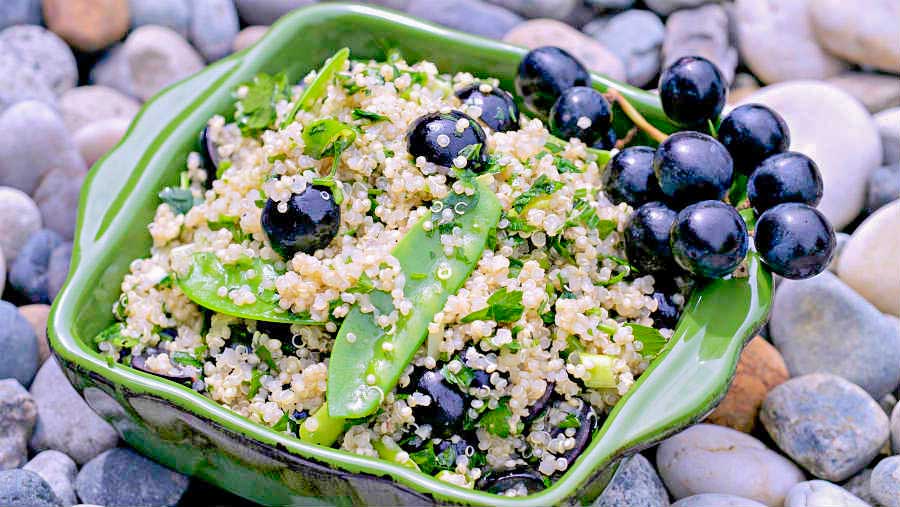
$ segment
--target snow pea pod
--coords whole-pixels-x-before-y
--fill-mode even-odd
[[[325,94],[328,85],[342,68],[349,57],[349,48],[343,48],[326,61],[312,82],[305,88],[292,109],[282,122],[281,126],[284,127],[292,122],[300,110],[309,110],[316,101]]]
[[[377,312],[363,313],[357,305],[352,308],[338,332],[330,358],[328,373],[327,395],[329,415],[333,417],[358,418],[367,416],[375,412],[386,393],[393,389],[400,376],[427,335],[427,327],[451,294],[455,294],[469,276],[483,253],[489,235],[498,222],[502,206],[494,194],[483,182],[476,179],[472,182],[476,191],[471,195],[452,194],[436,208],[405,235],[392,252],[399,262],[405,276],[404,295],[414,306],[407,315],[402,315],[392,330],[386,330],[375,324],[376,314],[392,308],[390,295],[374,292],[369,294]],[[448,232],[455,227],[462,229],[464,243],[450,255],[445,254],[441,239],[441,232]],[[453,216],[452,221],[446,222],[447,215]],[[442,213],[446,208],[453,212]]]
[[[313,320],[307,316],[298,314],[282,309],[278,303],[278,294],[274,287],[274,279],[281,274],[270,264],[256,257],[240,261],[235,264],[223,264],[214,253],[199,252],[193,254],[190,268],[186,275],[177,277],[178,285],[189,299],[200,306],[222,314],[253,320],[293,324],[322,325],[326,323]],[[248,289],[256,299],[252,303],[239,305],[229,296],[229,292],[241,288]]]

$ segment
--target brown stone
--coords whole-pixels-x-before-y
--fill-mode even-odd
[[[44,18],[49,29],[58,35],[74,47],[84,51],[94,51],[105,48],[123,37],[129,28],[130,20],[127,0],[42,0]]]
[[[47,322],[50,310],[50,306],[45,304],[29,304],[18,308],[21,315],[26,318],[31,325],[37,337],[39,356],[39,361],[41,364],[50,356],[50,350],[47,335]]]
[[[711,423],[729,427],[749,434],[753,430],[762,403],[770,390],[789,379],[789,374],[785,363],[781,355],[775,347],[758,335],[750,341],[742,352],[737,368],[735,377],[725,397],[714,412],[706,420]]]

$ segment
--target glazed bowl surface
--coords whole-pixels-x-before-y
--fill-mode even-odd
[[[234,88],[260,72],[285,72],[294,82],[342,47],[349,47],[353,58],[383,58],[389,49],[397,49],[409,60],[429,59],[444,72],[467,71],[477,75],[498,77],[508,90],[524,49],[438,27],[389,11],[365,6],[330,3],[306,7],[283,17],[258,43],[165,90],[146,103],[120,144],[93,167],[82,192],[70,278],[55,302],[48,327],[52,348],[72,383],[96,412],[109,421],[129,444],[142,453],[170,467],[265,505],[407,505],[458,504],[518,507],[589,503],[601,493],[615,470],[617,461],[704,417],[726,393],[743,345],[765,321],[771,301],[772,279],[752,252],[748,259],[749,277],[710,281],[694,290],[670,343],[611,412],[585,452],[552,487],[527,497],[511,498],[458,487],[400,465],[305,443],[238,415],[190,389],[110,361],[95,350],[91,339],[114,321],[110,309],[120,293],[120,284],[132,260],[146,256],[152,241],[145,225],[152,220],[161,188],[174,184],[189,152],[197,149],[198,132],[212,115],[232,113]],[[619,89],[654,125],[672,131],[655,96],[594,74],[594,87]]]

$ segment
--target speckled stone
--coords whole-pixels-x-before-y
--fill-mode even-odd
[[[591,507],[618,507],[622,506],[639,507],[669,507],[668,494],[659,477],[650,462],[640,454],[636,454],[631,457],[623,459],[618,468],[615,475],[600,497],[593,503]]]
[[[23,247],[10,269],[9,280],[10,285],[19,296],[30,303],[40,303],[49,304],[51,300],[48,293],[47,282],[47,275],[50,258],[53,250],[64,240],[59,234],[49,229],[42,229],[31,235]]]
[[[76,225],[77,209],[80,196],[80,192],[85,176],[85,172],[71,172],[60,170],[51,170],[45,175],[34,194],[35,200],[40,210],[44,226],[57,232],[65,239],[72,239]]]
[[[15,379],[0,380],[0,470],[15,468],[22,466],[27,460],[28,453],[27,444],[35,423],[37,411],[34,401],[26,389]]]
[[[768,433],[785,453],[815,476],[832,481],[841,481],[847,479],[867,465],[878,453],[889,437],[888,418],[878,404],[861,388],[838,376],[818,373],[794,378],[771,390],[763,405],[760,418]]]
[[[97,85],[75,87],[59,97],[59,109],[64,122],[69,131],[74,133],[82,127],[97,121],[114,118],[133,119],[141,105],[133,98],[107,86]]]
[[[91,84],[100,85],[114,89],[128,96],[139,98],[134,85],[130,70],[124,50],[124,44],[117,44],[105,52],[104,56],[92,67],[89,75]]]
[[[22,65],[20,60],[11,53],[0,51],[0,113],[17,102],[25,100],[36,100],[55,107],[56,103],[56,94],[46,83],[43,77],[32,68]]]
[[[720,4],[707,4],[696,8],[676,11],[667,19],[665,27],[665,41],[663,47],[663,68],[667,67],[680,58],[686,56],[701,56],[713,62],[719,69],[728,83],[733,81],[738,61],[738,52],[730,36],[728,14]]]
[[[73,133],[73,141],[87,164],[91,166],[116,145],[124,135],[131,123],[131,118],[108,118],[91,123],[82,127]]]
[[[41,228],[41,218],[39,209],[27,194],[15,188],[0,186],[0,249],[3,250],[7,265],[11,267],[29,236]]]
[[[884,459],[878,463],[872,472],[870,480],[870,490],[873,498],[882,504],[886,507],[900,507],[900,456],[893,456]]]
[[[868,111],[875,113],[893,107],[900,106],[900,80],[895,76],[865,72],[847,72],[842,74],[828,78],[827,82],[843,90],[857,99],[865,106]]]
[[[661,15],[668,15],[676,11],[683,9],[696,7],[706,3],[710,3],[711,0],[644,0],[647,7]],[[720,0],[712,0],[714,3]]]
[[[24,24],[29,24],[36,25],[41,24],[42,17],[40,0],[5,0],[0,3],[0,29],[13,25]]]
[[[71,505],[76,503],[77,499],[74,489],[74,483],[77,472],[77,466],[71,458],[59,451],[47,450],[39,453],[26,464],[23,469],[31,471],[41,476],[65,505]]]
[[[71,241],[63,243],[53,250],[50,259],[48,267],[47,278],[48,293],[51,300],[54,300],[60,291],[68,276],[73,248],[73,243]]]
[[[50,351],[46,332],[47,322],[51,306],[44,304],[30,304],[18,307],[19,312],[31,325],[36,335],[39,355],[39,363],[41,364],[50,356]]]
[[[0,51],[14,55],[23,67],[27,67],[35,71],[55,94],[60,94],[76,85],[78,73],[74,55],[65,42],[52,32],[40,26],[28,25],[19,25],[7,28],[0,32]]]
[[[766,507],[764,504],[738,496],[722,494],[701,494],[684,498],[674,503],[671,507]]]
[[[883,151],[883,158],[881,163],[886,165],[900,162],[900,107],[894,107],[880,112],[873,117],[878,129],[881,138]]]
[[[550,18],[563,21],[567,20],[580,4],[580,0],[543,0],[539,1],[529,0],[487,0],[491,3],[502,6],[527,18]]]
[[[891,415],[891,431],[892,449],[895,454],[900,454],[900,402],[894,408]]]
[[[134,30],[126,40],[123,47],[124,58],[127,63],[131,84],[137,97],[143,100],[147,100],[163,88],[175,82],[185,78],[200,70],[205,66],[201,56],[185,39],[169,28],[147,25]]]
[[[78,474],[76,481],[76,490],[82,501],[110,506],[121,505],[138,505],[154,507],[174,507],[187,489],[189,481],[187,477],[153,462],[126,448],[115,448],[107,451],[87,463]]]
[[[873,469],[867,468],[857,474],[842,485],[842,487],[862,500],[871,504],[875,504],[875,499],[871,496],[870,485],[870,481],[872,470]]]
[[[839,276],[846,284],[864,297],[882,312],[900,317],[900,242],[900,200],[895,200],[883,206],[865,220],[853,233],[842,253],[840,262],[837,268]],[[900,178],[900,170],[895,177]],[[898,370],[900,370],[900,361],[898,361]]]
[[[658,73],[661,65],[661,51],[665,33],[664,25],[657,15],[647,10],[634,9],[606,18],[598,18],[583,27],[582,31],[594,38],[619,57],[625,65],[628,82],[636,86],[643,86],[650,82]]]
[[[297,8],[315,3],[317,0],[235,0],[236,5],[240,16],[247,24],[256,24],[267,25],[272,23],[283,15]]]
[[[523,21],[522,17],[500,6],[490,4],[476,0],[457,0],[453,2],[447,2],[443,0],[411,0],[406,8],[408,13],[426,20],[455,29],[491,38],[499,39]]]
[[[36,473],[20,469],[0,471],[0,504],[4,507],[63,507],[63,503],[55,494],[49,485]]]
[[[191,17],[191,6],[189,0],[129,0],[129,9],[132,29],[147,25],[155,25],[171,28],[183,37],[188,37]]]
[[[207,61],[211,62],[220,59],[230,53],[239,30],[238,16],[233,0],[194,0],[190,32],[190,39]]]
[[[843,488],[829,482],[820,480],[812,480],[795,485],[789,492],[785,500],[784,507],[817,507],[824,506],[857,507],[870,507],[867,503]]]
[[[855,0],[849,3],[845,0],[816,0],[809,12],[817,39],[829,52],[856,64],[873,67],[892,73],[900,73],[900,44],[898,44],[897,29],[900,24],[900,4],[894,0]]]

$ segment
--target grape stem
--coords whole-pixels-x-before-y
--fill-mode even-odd
[[[648,122],[644,116],[631,105],[629,101],[615,89],[609,88],[606,93],[607,97],[618,104],[625,114],[634,124],[637,127],[660,144],[667,139],[668,135],[664,133]]]

